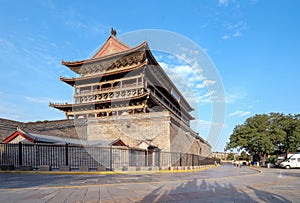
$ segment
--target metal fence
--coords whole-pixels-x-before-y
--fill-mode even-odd
[[[197,155],[180,153],[166,152],[158,150],[150,150],[134,149],[126,147],[117,147],[113,146],[105,147],[97,147],[73,145],[33,144],[24,144],[20,143],[18,144],[0,143],[0,163],[1,167],[5,167],[20,168],[20,166],[29,166],[35,169],[39,169],[40,166],[47,165],[54,169],[59,169],[63,166],[67,166],[73,169],[78,169],[82,166],[86,166],[90,169],[98,169],[100,166],[106,170],[111,170],[130,167],[155,166],[161,167],[182,166],[197,166],[215,164],[213,159]]]

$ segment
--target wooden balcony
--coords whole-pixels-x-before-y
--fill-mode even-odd
[[[78,93],[75,92],[74,97],[86,96],[91,95],[99,94],[112,92],[124,90],[128,90],[138,88],[143,88],[144,86],[142,82],[138,82],[140,83],[128,84],[126,84],[110,87],[103,88],[99,89],[89,90],[82,90]]]

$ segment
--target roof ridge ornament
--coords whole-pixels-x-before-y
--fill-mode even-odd
[[[117,32],[116,31],[112,26],[111,29],[111,36],[117,37],[116,36]]]
[[[17,127],[17,131],[21,132],[21,133],[25,134],[27,133],[18,126]]]

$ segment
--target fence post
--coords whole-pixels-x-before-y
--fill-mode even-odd
[[[129,166],[137,166],[137,156],[139,156],[137,151],[133,149],[129,149],[130,155],[130,161]]]
[[[22,144],[23,143],[19,142],[19,166],[22,166]]]
[[[113,169],[112,164],[113,166],[113,156],[112,149],[112,145],[110,145],[110,171],[114,170]]]
[[[147,150],[145,150],[145,166],[148,166],[148,159]]]
[[[158,162],[158,167],[162,166],[161,165],[161,150],[158,149],[157,152],[158,153],[157,156],[158,161],[157,164]]]
[[[67,167],[69,164],[68,158],[69,160],[68,155],[68,143],[66,143],[65,148],[65,161],[66,159],[65,163]]]
[[[180,153],[180,158],[179,163],[180,161],[180,166],[182,166],[182,153]]]
[[[194,154],[192,154],[192,166],[196,165],[194,163]]]

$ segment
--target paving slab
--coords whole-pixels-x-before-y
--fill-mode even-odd
[[[140,174],[86,175],[13,174],[0,173],[0,192],[1,202],[297,202],[300,196],[296,188],[300,188],[300,170],[293,170],[271,169],[262,168],[250,169],[245,167],[237,168],[230,165],[226,165],[202,171],[169,173],[161,172]]]
[[[73,190],[71,194],[70,194],[68,198],[65,202],[67,203],[82,202],[88,189],[89,188],[73,188]]]

